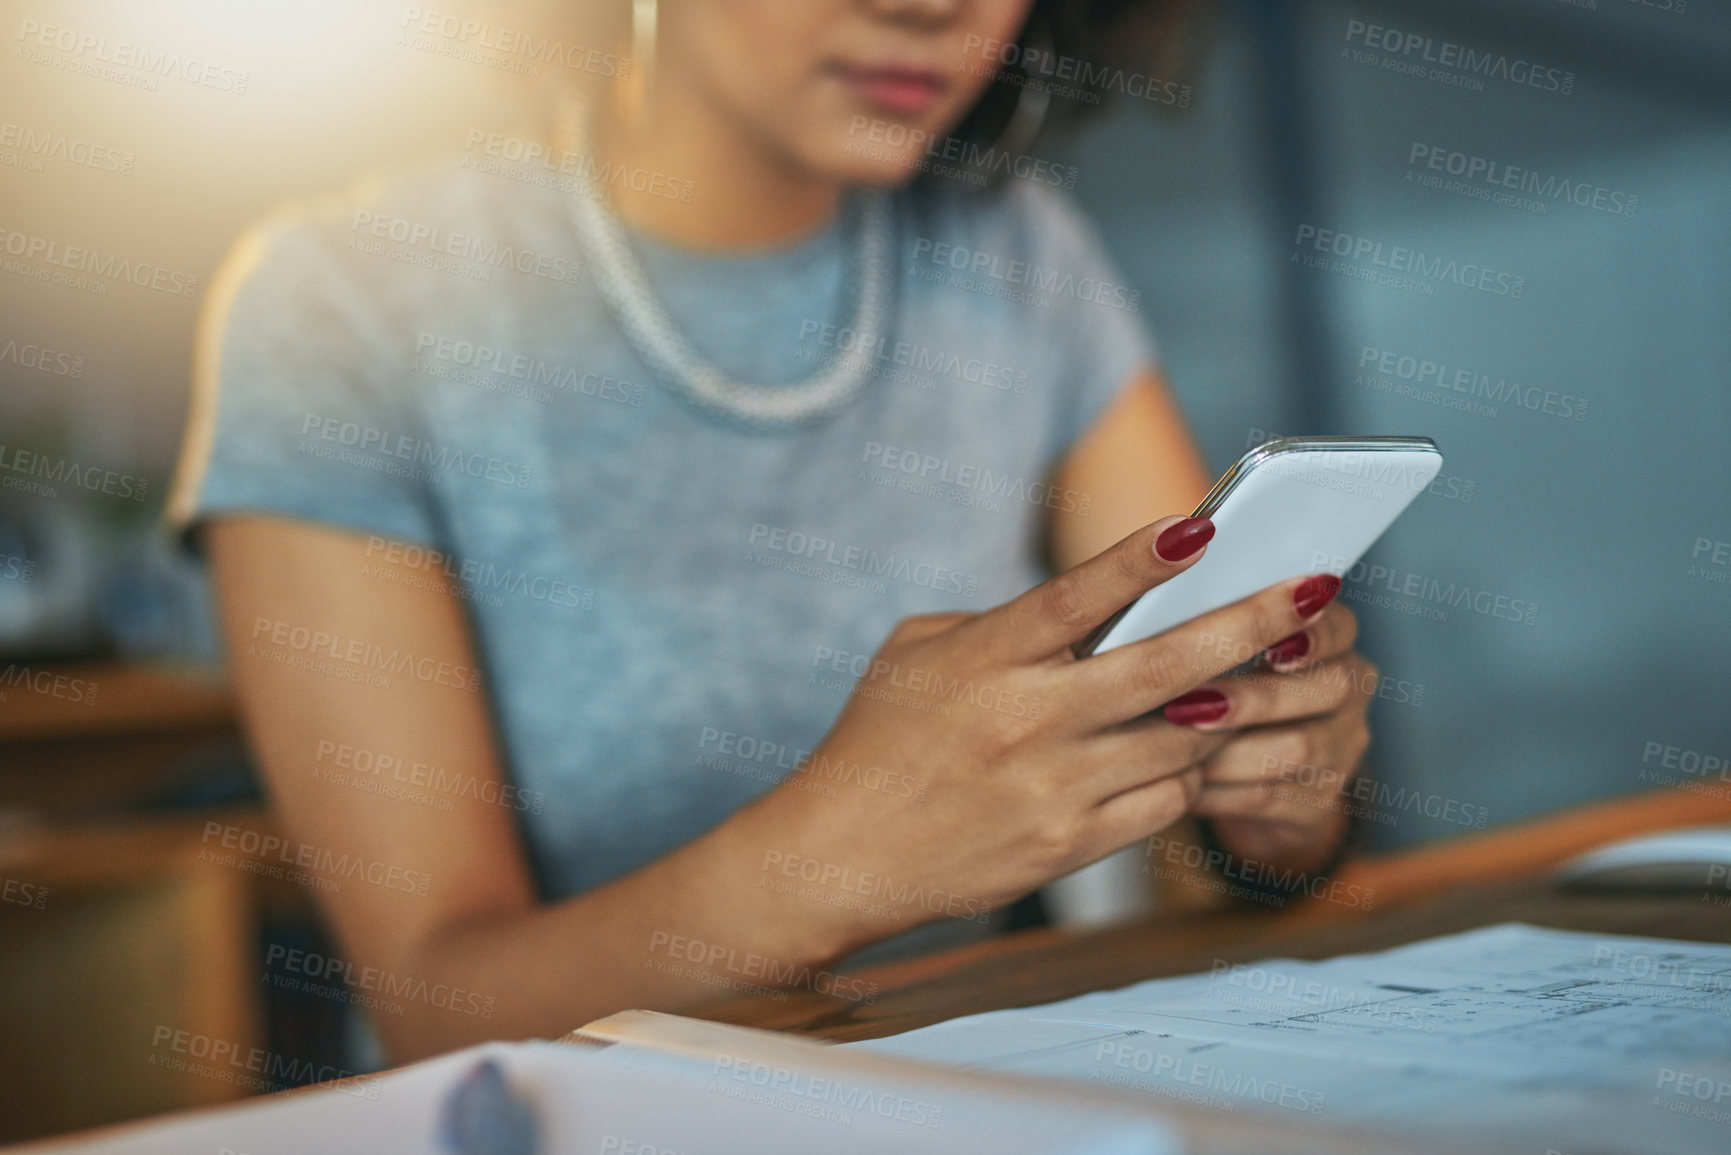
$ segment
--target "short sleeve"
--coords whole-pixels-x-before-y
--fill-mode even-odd
[[[1071,447],[1113,401],[1136,372],[1155,364],[1155,347],[1145,321],[1141,291],[1129,284],[1110,258],[1099,234],[1062,191],[1043,184],[1018,180],[1015,194],[1030,250],[1029,289],[1039,297],[1049,313],[1053,341],[1059,355],[1056,432],[1060,448]]]
[[[338,248],[313,223],[291,219],[257,227],[238,239],[214,278],[199,321],[188,429],[164,520],[184,545],[197,548],[196,530],[214,514],[250,512],[289,516],[368,534],[436,544],[434,508],[427,485],[399,449],[415,443],[418,422],[391,386],[401,378],[393,364],[378,295],[357,282]]]

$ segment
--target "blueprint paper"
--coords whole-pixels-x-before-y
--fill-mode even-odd
[[[1221,962],[1208,974],[1158,980],[1042,1006],[971,1016],[853,1047],[979,1069],[1012,1071],[1115,1085],[1162,1098],[1293,1120],[1317,1119],[1444,1136],[1493,1138],[1544,1152],[1630,1151],[1651,1155],[1731,1152],[1731,947],[1504,925],[1387,950],[1317,962],[1274,960],[1242,966]]]

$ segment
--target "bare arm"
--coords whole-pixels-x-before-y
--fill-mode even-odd
[[[278,622],[339,638],[427,656],[464,671],[478,667],[459,600],[443,590],[416,588],[367,576],[367,538],[295,521],[248,517],[213,522],[206,531],[235,685],[247,729],[284,830],[301,843],[431,876],[427,895],[350,881],[322,895],[350,962],[433,988],[443,984],[496,1005],[492,1019],[407,1000],[404,1014],[376,1016],[395,1057],[410,1058],[494,1036],[548,1035],[632,1005],[673,1009],[715,995],[715,988],[647,965],[656,932],[680,934],[793,964],[813,963],[838,947],[821,919],[790,919],[784,905],[764,901],[755,860],[720,830],[609,886],[551,905],[538,903],[510,807],[480,800],[497,789],[456,797],[449,812],[351,788],[314,775],[336,764],[328,746],[347,746],[491,783],[503,781],[484,694],[400,674],[384,689],[271,661],[271,631]]]
[[[352,969],[375,968],[406,982],[493,999],[492,1019],[417,1001],[378,1022],[398,1060],[494,1037],[551,1036],[627,1006],[676,1010],[715,996],[715,977],[796,984],[854,948],[941,916],[977,916],[1169,824],[1196,801],[1203,762],[1224,737],[1144,720],[1149,711],[1222,672],[1230,663],[1198,642],[1203,632],[1261,648],[1311,621],[1288,582],[1152,640],[1078,663],[1069,648],[1115,608],[1194,563],[1163,558],[1154,545],[1178,517],[1141,527],[1098,557],[992,611],[908,618],[890,635],[863,681],[884,683],[852,696],[808,767],[703,835],[637,871],[584,894],[544,903],[534,895],[519,838],[506,808],[463,796],[449,812],[368,793],[315,776],[322,741],[501,781],[484,695],[437,680],[399,674],[382,688],[274,659],[272,638],[295,631],[417,655],[433,668],[470,671],[478,664],[456,595],[367,577],[366,538],[286,520],[251,516],[215,520],[206,532],[241,711],[287,837],[316,848],[431,876],[426,895],[350,880],[320,892]],[[670,938],[722,948],[741,968],[718,970],[664,948]],[[810,790],[827,765],[862,769],[834,791]],[[893,774],[918,791],[867,788]]]
[[[1161,374],[1151,368],[1137,375],[1076,443],[1056,474],[1055,484],[1079,499],[1067,505],[1079,508],[1083,494],[1088,498],[1086,514],[1056,506],[1051,529],[1051,548],[1055,569],[1064,570],[1100,552],[1136,528],[1162,515],[1194,509],[1212,484],[1205,465]]]

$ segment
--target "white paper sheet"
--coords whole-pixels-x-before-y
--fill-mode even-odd
[[[1652,1155],[1731,1152],[1731,947],[1560,931],[1508,924],[1386,951],[1317,962],[1275,960],[1248,966],[1217,965],[1213,973],[1161,980],[1042,1006],[967,1017],[853,1047],[981,1069],[1006,1070],[1124,1086],[1153,1095],[1301,1121],[1321,1119],[1433,1134],[1494,1137],[1545,1152],[1629,1151]]]
[[[724,1056],[692,1059],[622,1044],[597,1051],[548,1042],[479,1046],[335,1090],[267,1096],[225,1109],[175,1117],[144,1127],[51,1149],[67,1155],[458,1155],[439,1132],[440,1112],[452,1087],[488,1058],[503,1067],[514,1096],[530,1106],[538,1122],[538,1142],[523,1155],[577,1152],[605,1155],[860,1155],[895,1152],[911,1155],[953,1155],[976,1151],[1005,1155],[1174,1155],[1178,1149],[1168,1128],[1139,1115],[931,1087],[921,1078],[858,1080],[733,1061]]]
[[[1727,875],[1731,873],[1731,825],[1712,825],[1666,831],[1634,838],[1601,847],[1563,863],[1556,871],[1557,877],[1565,882],[1588,883],[1600,886],[1661,887],[1685,890],[1712,890],[1731,897]]]

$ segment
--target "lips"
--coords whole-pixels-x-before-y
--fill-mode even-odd
[[[896,65],[868,66],[840,64],[835,71],[844,84],[862,99],[885,112],[898,115],[919,115],[927,111],[943,97],[949,86],[949,80],[942,73],[928,69]]]

